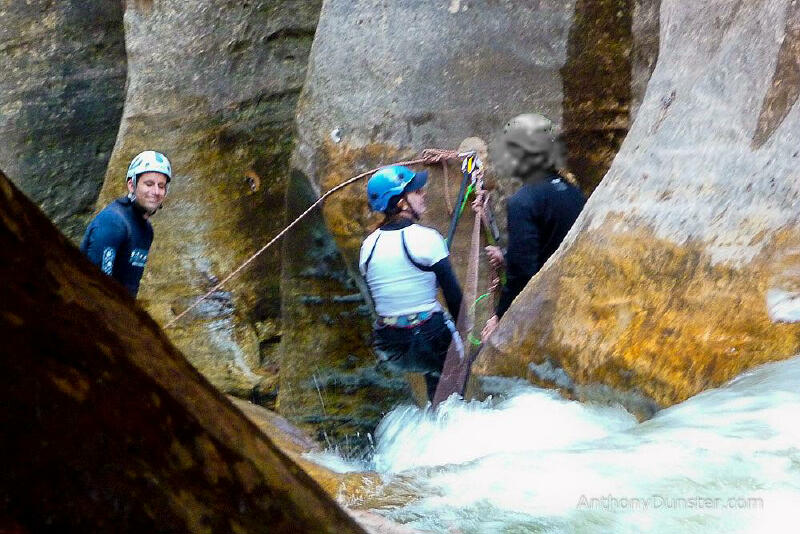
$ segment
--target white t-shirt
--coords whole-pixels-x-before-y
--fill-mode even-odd
[[[420,265],[430,267],[449,255],[443,238],[436,230],[415,224],[402,229],[394,230],[377,230],[368,236],[363,243],[360,251],[359,268],[367,283],[378,315],[383,316],[405,315],[429,311],[438,311],[442,309],[437,299],[437,286],[436,275],[431,271],[422,271],[410,261],[403,247],[403,236],[409,255]],[[369,264],[365,265],[372,254]]]

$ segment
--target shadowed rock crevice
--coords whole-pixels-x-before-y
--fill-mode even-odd
[[[569,169],[577,175],[585,192],[592,192],[608,169],[628,131],[631,119],[632,92],[632,56],[634,43],[633,26],[634,0],[578,0],[575,7],[575,17],[569,33],[567,60],[561,70],[564,86],[563,119],[562,129],[567,148]]]
[[[778,56],[776,67],[762,105],[752,143],[753,148],[759,148],[764,145],[780,126],[796,103],[800,94],[800,2],[793,2],[787,7],[785,28],[783,41]]]

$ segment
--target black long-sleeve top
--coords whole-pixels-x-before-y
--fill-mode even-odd
[[[515,298],[555,251],[577,218],[585,203],[585,198],[580,190],[554,174],[545,180],[526,184],[509,199],[507,205],[508,229],[508,246],[505,254],[506,272],[506,283],[503,287],[495,312],[498,317],[502,317]]]
[[[111,203],[94,218],[87,229],[80,247],[83,253],[106,274],[113,277],[128,289],[132,296],[136,297],[153,239],[153,228],[133,201],[126,197],[121,197]]]

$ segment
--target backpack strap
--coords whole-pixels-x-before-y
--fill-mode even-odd
[[[382,234],[378,234],[371,250],[364,264],[364,271],[363,275],[365,279],[368,272],[368,268],[377,246],[379,240]]]
[[[424,272],[433,272],[433,267],[424,265],[418,261],[411,255],[406,242],[404,231],[404,229],[400,231],[401,235],[401,240],[404,252],[408,260],[418,269]],[[375,241],[371,250],[364,264],[364,274],[365,279],[368,272],[369,265],[376,249],[379,240],[382,234],[379,234]]]

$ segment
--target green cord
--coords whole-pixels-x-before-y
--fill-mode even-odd
[[[474,184],[471,183],[466,190],[460,207],[459,209],[458,216],[459,220],[465,208],[467,202],[470,195],[474,190]]]
[[[468,334],[468,340],[472,345],[479,346],[483,343],[481,340],[473,335],[472,330]],[[474,313],[476,305],[482,300],[490,296],[490,293],[485,293],[477,298],[471,306],[471,313]]]

